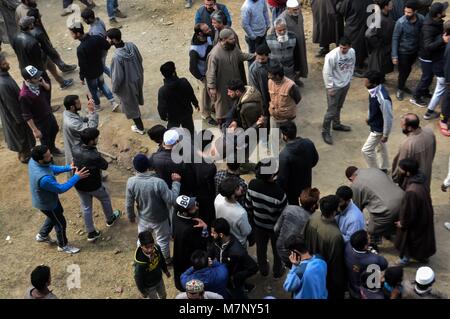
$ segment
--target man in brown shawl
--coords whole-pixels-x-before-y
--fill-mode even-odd
[[[434,213],[429,189],[426,176],[419,170],[419,162],[413,158],[405,158],[399,162],[399,170],[401,175],[404,175],[404,182],[402,187],[405,191],[405,196],[402,202],[399,219],[396,223],[398,229],[395,242],[395,246],[399,251],[400,259],[397,264],[403,265],[407,265],[412,257],[421,262],[427,262],[428,258],[435,254],[436,250],[435,234],[434,229]]]
[[[220,33],[219,42],[211,51],[207,60],[207,71],[206,75],[208,92],[214,104],[217,120],[220,125],[224,120],[229,110],[230,110],[234,102],[227,96],[227,88],[228,82],[235,79],[239,79],[245,82],[245,72],[238,66],[241,62],[250,60],[254,58],[254,54],[243,53],[241,50],[236,47],[236,39],[232,30],[224,29]]]

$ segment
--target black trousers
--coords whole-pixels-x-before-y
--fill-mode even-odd
[[[273,254],[273,275],[277,276],[282,272],[283,266],[281,259],[278,254],[278,251],[276,245],[277,237],[273,231],[265,230],[256,226],[254,229],[255,233],[257,256],[259,270],[263,275],[268,274],[269,270],[269,265],[267,261],[267,253],[268,243],[270,240]]]
[[[428,62],[420,61],[421,65],[422,73],[421,78],[415,90],[414,94],[414,98],[419,98],[424,96],[428,94],[430,94],[429,88],[432,83],[434,76],[433,68],[433,64],[432,62]]]
[[[179,119],[173,120],[169,119],[167,126],[167,130],[168,129],[175,127],[180,127],[180,126],[187,129],[191,134],[192,139],[193,138],[194,130],[194,125],[192,115],[190,115],[190,116],[183,119]]]
[[[51,210],[40,210],[47,217],[39,232],[42,237],[47,237],[54,227],[57,237],[57,242],[59,247],[63,247],[67,245],[68,241],[66,234],[66,222],[65,218],[63,214],[64,211],[58,199],[58,203],[55,209]]]
[[[56,120],[56,119],[52,112],[51,114],[46,117],[45,119],[38,122],[35,122],[36,127],[41,131],[42,135],[42,137],[40,141],[42,145],[46,145],[50,150],[52,152],[56,149],[55,142],[56,136],[59,130],[59,127]]]
[[[144,126],[141,118],[140,118],[133,119],[134,122],[137,128],[142,131],[144,130]]]
[[[398,73],[399,71],[398,80],[398,89],[402,91],[405,87],[406,82],[411,72],[412,68],[412,66],[415,62],[417,58],[417,54],[416,53],[414,54],[399,54],[398,59]]]

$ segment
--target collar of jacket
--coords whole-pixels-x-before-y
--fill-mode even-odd
[[[165,78],[164,81],[165,84],[172,83],[178,80],[180,78],[177,76],[173,76],[169,78]]]

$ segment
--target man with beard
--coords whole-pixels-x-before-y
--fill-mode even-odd
[[[81,143],[80,133],[87,128],[98,128],[99,116],[95,109],[94,101],[90,99],[87,106],[87,117],[83,117],[78,113],[82,108],[81,102],[78,95],[69,95],[64,98],[65,110],[63,114],[63,129],[64,145],[66,166],[72,162],[72,147]]]
[[[368,70],[375,70],[382,73],[384,75],[393,72],[394,69],[391,58],[392,42],[392,37],[395,25],[395,23],[390,14],[392,11],[392,0],[375,0],[376,3],[381,11],[380,18],[381,18],[379,26],[373,25],[366,31],[366,35],[369,53],[368,64]]]
[[[371,12],[367,12],[371,4],[373,7],[373,0],[344,0],[340,3],[339,12],[345,19],[344,35],[351,41],[356,54],[356,63],[355,76],[359,77],[363,77],[364,62],[368,55],[366,44],[365,33],[367,29],[367,22]]]
[[[270,48],[264,43],[256,48],[256,56],[254,61],[249,68],[249,84],[260,92],[262,99],[262,107],[263,109],[262,114],[267,120],[269,116],[268,108],[269,110],[269,105],[270,97],[268,89],[268,73],[267,68],[269,61]]]
[[[89,171],[84,167],[80,169],[72,165],[62,166],[52,165],[53,159],[48,147],[44,145],[39,145],[32,149],[30,161],[28,165],[28,171],[30,183],[30,189],[32,197],[32,206],[38,209],[47,217],[39,232],[36,236],[36,241],[44,243],[56,243],[49,235],[54,227],[57,237],[58,251],[70,254],[78,253],[80,249],[75,247],[69,246],[66,234],[66,221],[63,214],[64,210],[60,203],[58,194],[66,193],[71,188],[80,180],[89,177]],[[64,184],[59,184],[56,179],[55,176],[61,173],[68,172],[75,169],[73,176]]]
[[[311,5],[313,16],[313,43],[318,43],[320,47],[319,51],[316,55],[316,57],[324,57],[330,51],[329,47],[331,43],[338,43],[339,38],[342,36],[343,22],[341,18],[336,10],[336,6],[339,2],[339,0],[311,0]]]
[[[200,6],[195,15],[195,24],[204,23],[208,25],[211,30],[213,27],[211,19],[211,16],[214,12],[219,11],[223,12],[226,18],[225,25],[231,27],[232,23],[231,17],[227,7],[225,5],[217,3],[216,0],[204,0],[204,5]]]
[[[206,75],[208,91],[212,100],[215,104],[216,117],[219,125],[223,123],[226,115],[232,106],[232,101],[227,95],[227,86],[229,81],[235,79],[240,79],[244,82],[246,78],[245,71],[239,66],[243,61],[247,61],[254,58],[254,54],[243,53],[240,49],[236,47],[236,39],[233,31],[224,28],[220,33],[220,43],[213,48],[208,56],[208,63]]]
[[[331,134],[331,128],[336,131],[348,132],[351,131],[351,127],[342,124],[340,120],[340,114],[350,87],[351,82],[354,71],[356,59],[355,55],[355,51],[351,46],[351,41],[345,37],[344,37],[339,40],[339,46],[334,49],[326,55],[323,70],[323,77],[327,93],[327,101],[328,105],[326,113],[324,117],[322,131],[322,136],[325,143],[332,145],[333,141]]]
[[[416,114],[408,113],[402,116],[400,124],[403,132],[407,137],[401,143],[397,154],[394,159],[392,167],[392,179],[401,186],[403,185],[403,175],[399,173],[399,163],[402,159],[409,158],[415,159],[419,164],[419,168],[426,177],[426,183],[430,188],[432,175],[432,163],[434,159],[436,151],[436,139],[433,130],[429,127],[421,128],[419,118]]]
[[[250,53],[254,53],[258,45],[264,43],[267,31],[270,26],[270,22],[268,14],[267,5],[265,0],[245,0],[241,8],[242,26],[246,34],[245,39],[248,45],[249,51]]]
[[[192,75],[197,79],[200,90],[200,107],[202,114],[202,118],[207,121],[208,125],[217,126],[217,122],[212,118],[211,113],[212,106],[210,97],[208,93],[206,79],[206,65],[207,57],[212,48],[212,37],[211,39],[212,32],[209,26],[205,23],[197,23],[194,28],[194,34],[192,38],[189,54],[190,61],[189,65],[189,69]]]
[[[365,219],[363,214],[361,210],[354,204],[352,200],[353,196],[353,192],[351,188],[347,186],[342,186],[337,189],[336,194],[340,201],[338,211],[339,212],[335,218],[344,239],[344,242],[349,242],[352,235],[357,231],[365,229]]]
[[[286,20],[280,17],[274,21],[274,32],[266,37],[266,42],[270,49],[270,59],[273,61],[278,61],[283,67],[285,76],[293,81],[296,81],[300,68],[299,50],[297,44],[297,39],[295,33],[288,31]]]
[[[399,172],[404,178],[404,182],[402,187],[405,191],[405,196],[403,199],[399,219],[396,223],[398,230],[395,243],[395,247],[399,250],[400,256],[399,264],[404,266],[408,264],[411,258],[423,262],[427,262],[429,257],[435,254],[436,248],[434,226],[434,213],[430,193],[430,189],[427,183],[427,178],[419,169],[419,163],[413,158],[404,158],[399,163]]]
[[[10,66],[4,54],[0,52],[0,117],[3,128],[5,140],[9,150],[17,152],[19,160],[23,163],[27,163],[30,158],[31,148],[34,147],[36,142],[33,136],[32,132],[23,118],[20,110],[19,93],[20,89],[15,81],[8,72],[10,70]]]
[[[121,109],[128,119],[132,119],[135,124],[131,126],[131,130],[139,134],[144,135],[145,133],[140,111],[139,106],[144,104],[143,91],[144,75],[143,62],[142,57],[136,45],[130,42],[123,42],[121,33],[118,28],[107,30],[107,39],[110,44],[115,46],[116,50],[111,61],[111,72],[112,92],[118,96],[121,102]]]
[[[392,49],[391,56],[393,64],[398,66],[399,73],[398,78],[397,92],[396,96],[399,101],[403,101],[405,93],[412,94],[411,90],[405,86],[412,69],[412,66],[416,60],[420,45],[420,34],[424,19],[424,17],[417,13],[417,3],[411,0],[406,3],[404,9],[404,16],[397,20],[394,30],[392,40]]]
[[[299,86],[303,86],[303,84],[299,78],[307,78],[308,74],[308,66],[306,45],[305,36],[304,25],[304,21],[302,12],[300,4],[297,0],[288,0],[286,4],[288,9],[280,15],[280,18],[284,18],[286,20],[287,30],[294,33],[296,35],[296,39],[298,51],[299,65],[299,71],[295,80]]]
[[[208,235],[208,226],[204,221],[197,217],[199,208],[196,201],[196,198],[183,195],[176,198],[176,208],[177,212],[173,219],[173,237],[174,241],[173,252],[173,257],[174,279],[176,288],[180,291],[184,291],[180,278],[181,274],[187,270],[192,265],[190,260],[193,252],[197,250],[206,250],[207,239]]]

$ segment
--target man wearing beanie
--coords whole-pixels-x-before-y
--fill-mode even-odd
[[[126,213],[131,223],[134,223],[136,218],[135,209],[135,203],[138,209],[138,233],[148,230],[154,231],[154,236],[157,244],[161,249],[163,255],[167,263],[170,263],[170,249],[169,244],[171,231],[169,223],[169,207],[173,206],[180,190],[180,184],[181,176],[175,173],[171,173],[171,190],[168,186],[162,179],[149,172],[152,167],[151,161],[143,154],[138,154],[133,160],[133,165],[136,172],[135,176],[128,178],[126,189]]]
[[[403,288],[402,299],[447,299],[446,295],[436,290],[432,289],[432,287],[435,281],[435,274],[433,270],[429,267],[425,266],[418,269],[416,273],[415,281],[411,282],[403,282]]]

